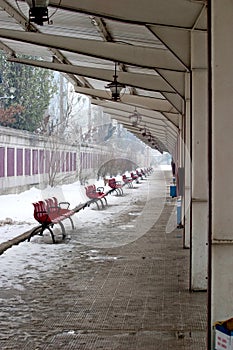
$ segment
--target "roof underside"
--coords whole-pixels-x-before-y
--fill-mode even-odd
[[[75,86],[76,92],[89,95],[93,104],[102,106],[105,112],[109,114],[148,145],[173,154],[177,139],[180,120],[184,114],[185,102],[185,86],[186,76],[190,69],[190,48],[191,32],[198,31],[206,31],[207,26],[206,1],[190,0],[120,0],[116,1],[110,0],[49,0],[49,13],[50,23],[39,26],[33,23],[29,23],[28,16],[29,7],[25,1],[16,0],[0,1],[0,48],[9,54],[9,59],[26,64],[45,67],[65,73]],[[106,90],[106,84],[113,80],[115,62],[117,62],[117,73],[119,82],[127,86],[120,102],[113,102]],[[144,125],[149,130],[155,141],[153,146],[150,138],[142,136],[142,132],[138,126],[132,126],[128,116],[134,112],[135,106],[142,117]],[[23,54],[33,56],[36,60],[23,60],[18,57]]]

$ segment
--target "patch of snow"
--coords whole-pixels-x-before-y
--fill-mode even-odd
[[[28,283],[39,277],[41,273],[50,274],[62,267],[64,263],[64,259],[71,254],[75,247],[80,246],[89,249],[89,254],[82,254],[81,249],[77,258],[88,258],[92,260],[107,260],[97,249],[118,246],[132,242],[146,233],[159,217],[165,202],[167,189],[165,180],[160,176],[156,186],[150,186],[150,181],[146,180],[134,185],[134,190],[124,186],[124,196],[107,195],[108,206],[102,210],[97,210],[95,203],[72,216],[76,230],[72,231],[69,220],[63,221],[69,240],[63,244],[52,244],[50,234],[47,230],[43,237],[37,236],[33,237],[30,242],[25,241],[5,251],[0,257],[1,270],[0,287],[17,289],[22,290],[23,286],[21,282],[22,278]],[[33,203],[46,198],[56,196],[59,201],[69,201],[71,209],[88,200],[85,194],[85,188],[78,182],[71,184],[65,185],[54,188],[49,187],[43,190],[33,188],[19,194],[0,195],[0,243],[5,242],[37,226],[37,222],[33,216]],[[95,182],[96,186],[103,186],[106,193],[110,188],[101,181]],[[121,218],[126,212],[131,222],[123,223]],[[61,235],[61,228],[57,225],[53,228],[55,235]],[[170,226],[174,225],[174,220],[170,222]],[[104,225],[108,225],[108,229],[103,229]]]

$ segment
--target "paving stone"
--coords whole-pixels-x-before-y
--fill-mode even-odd
[[[73,236],[69,245],[61,244],[60,262],[59,267],[40,275],[40,279],[32,277],[29,281],[21,274],[20,283],[25,288],[21,291],[17,289],[0,290],[1,311],[0,340],[1,349],[6,350],[24,349],[29,350],[89,350],[94,349],[119,350],[202,350],[206,349],[206,293],[189,293],[189,251],[182,248],[182,230],[175,229],[167,234],[165,229],[176,204],[175,200],[164,198],[164,175],[157,170],[148,179],[150,191],[154,196],[148,197],[143,189],[147,182],[138,185],[137,191],[141,191],[140,201],[136,200],[131,209],[121,214],[118,218],[101,226],[101,237],[106,236],[109,244],[113,233],[123,238],[122,227],[128,227],[129,236],[133,238],[134,231],[140,229],[143,215],[150,220],[155,217],[153,224],[148,227],[143,235],[131,240],[126,244],[103,248],[80,244],[80,236],[97,235],[96,228],[83,228]],[[132,213],[142,212],[139,224]],[[145,211],[145,206],[149,200],[149,205]],[[96,244],[101,240],[93,239]]]

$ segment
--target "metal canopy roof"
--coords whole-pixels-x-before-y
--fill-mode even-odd
[[[39,26],[33,23],[29,23],[28,16],[29,7],[25,1],[15,0],[0,0],[0,48],[9,54],[9,59],[26,64],[44,67],[65,73],[75,86],[75,92],[91,95],[92,103],[102,106],[104,110],[121,123],[130,131],[151,147],[151,142],[143,136],[138,127],[133,127],[129,121],[129,115],[133,113],[135,106],[143,118],[143,122],[160,145],[160,149],[173,153],[178,135],[180,120],[184,114],[185,102],[185,76],[189,72],[191,63],[190,43],[192,31],[206,31],[207,25],[207,1],[195,0],[115,0],[49,0],[49,12],[50,24]],[[127,87],[125,92],[120,102],[113,102],[105,89],[106,83],[113,81],[114,67],[114,62],[118,63],[117,68],[118,81]],[[38,60],[24,60],[16,57],[21,54],[38,57]]]

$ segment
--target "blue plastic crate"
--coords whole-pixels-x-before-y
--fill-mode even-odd
[[[170,185],[170,196],[173,198],[177,196],[176,187],[176,185]]]

